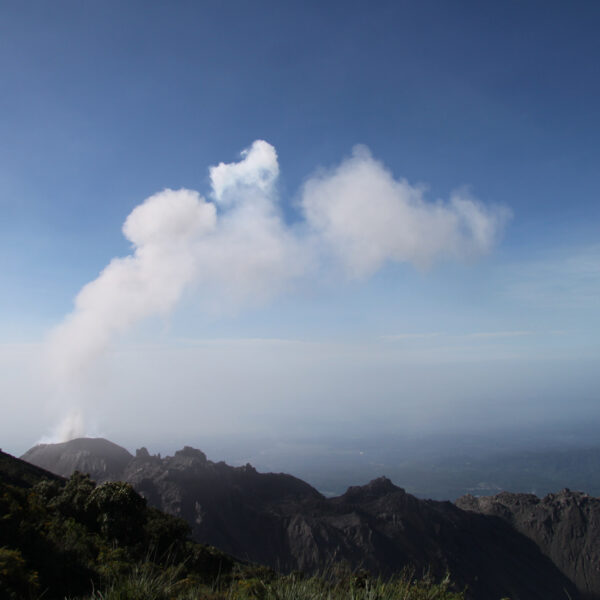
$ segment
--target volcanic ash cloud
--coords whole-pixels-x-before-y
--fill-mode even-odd
[[[307,284],[311,273],[340,266],[349,277],[365,278],[390,261],[409,262],[421,268],[441,259],[468,259],[491,251],[510,213],[506,208],[485,206],[465,194],[455,193],[448,202],[427,202],[423,189],[397,179],[362,146],[332,170],[323,171],[305,181],[300,200],[301,219],[290,226],[281,215],[277,190],[279,167],[275,147],[260,139],[242,153],[240,161],[209,168],[211,189],[208,200],[197,191],[164,189],[134,208],[123,224],[123,233],[132,245],[131,255],[112,259],[96,279],[84,286],[75,298],[73,311],[50,333],[47,345],[49,368],[58,397],[72,397],[59,409],[78,416],[86,400],[65,392],[76,380],[78,391],[96,360],[104,355],[116,337],[132,328],[137,322],[155,315],[167,315],[190,286],[205,304],[208,297],[239,310],[248,304],[266,301],[273,296],[289,290],[293,282]],[[62,428],[71,433],[73,426]]]

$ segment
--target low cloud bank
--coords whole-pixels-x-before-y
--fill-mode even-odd
[[[427,202],[423,189],[397,179],[363,147],[356,148],[352,156],[332,170],[320,172],[306,181],[301,194],[300,208],[303,216],[302,226],[288,226],[281,214],[277,189],[279,166],[275,147],[260,139],[241,154],[241,161],[210,167],[211,190],[208,200],[195,190],[164,190],[150,197],[132,211],[123,224],[123,234],[132,244],[131,255],[113,259],[96,279],[84,286],[75,298],[74,309],[50,334],[47,346],[51,374],[61,395],[74,379],[85,378],[87,369],[105,352],[115,338],[149,316],[169,314],[191,283],[199,293],[238,307],[267,300],[320,269],[340,266],[349,277],[367,278],[389,261],[408,262],[423,268],[443,259],[468,260],[491,251],[510,213],[507,208],[483,205],[465,193],[456,192],[448,201]],[[80,405],[70,406],[69,426],[61,428],[67,437],[83,433]]]

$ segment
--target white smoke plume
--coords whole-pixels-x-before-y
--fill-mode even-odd
[[[82,437],[89,433],[86,428],[82,409],[75,407],[69,411],[55,427],[50,434],[41,438],[37,443],[42,444],[62,442]]]
[[[464,193],[457,192],[452,195],[449,202],[425,202],[423,188],[412,186],[405,179],[397,180],[377,161],[373,159],[367,149],[359,146],[355,149],[352,157],[333,170],[312,178],[305,185],[302,203],[307,220],[315,234],[342,262],[349,274],[360,277],[372,274],[387,260],[412,263],[425,268],[440,258],[468,259],[488,252],[496,241],[510,213],[506,207],[486,207]]]
[[[169,314],[191,283],[201,296],[213,296],[238,307],[250,302],[260,302],[288,288],[290,282],[308,274],[330,254],[338,258],[350,275],[364,277],[379,269],[386,261],[407,261],[422,267],[442,258],[462,259],[488,252],[496,241],[509,212],[505,209],[489,208],[462,194],[453,195],[448,203],[427,203],[422,190],[394,177],[362,147],[333,170],[310,178],[304,186],[301,203],[304,218],[303,227],[291,227],[283,220],[278,203],[277,184],[279,169],[275,148],[260,139],[242,153],[240,162],[215,166],[210,169],[211,201],[191,189],[165,190],[150,197],[132,211],[123,224],[123,234],[132,244],[132,254],[112,260],[96,279],[85,285],[76,297],[74,311],[49,335],[48,352],[56,385],[62,394],[72,380],[86,375],[86,370],[105,352],[115,338],[146,317]],[[80,399],[65,421],[64,438],[83,431]]]
[[[113,259],[97,278],[83,287],[75,299],[75,310],[52,332],[49,340],[54,373],[60,382],[67,381],[83,370],[100,354],[104,351],[115,335],[125,331],[140,319],[156,314],[165,314],[175,305],[185,287],[195,276],[194,244],[197,238],[214,230],[216,223],[216,208],[191,190],[165,190],[147,199],[133,210],[124,223],[123,234],[133,243],[133,252],[130,256]]]

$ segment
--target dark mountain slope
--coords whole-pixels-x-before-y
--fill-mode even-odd
[[[463,509],[500,518],[533,541],[557,566],[563,573],[573,581],[585,597],[598,598],[600,587],[600,499],[591,497],[586,494],[566,489],[556,494],[550,494],[541,499],[531,494],[517,494],[504,492],[492,497],[481,497],[465,496],[456,501],[456,505]]]
[[[29,488],[43,479],[61,481],[62,477],[21,459],[19,459],[9,454],[0,451],[0,482],[25,488]]]
[[[344,496],[304,506],[302,511],[288,517],[287,534],[292,555],[299,566],[310,571],[328,563],[333,557],[342,558],[355,567],[361,566],[388,575],[412,564],[419,571],[429,570],[438,577],[449,571],[454,581],[468,587],[470,598],[500,598],[508,596],[513,599],[565,598],[564,589],[577,598],[573,587],[566,577],[561,576],[551,561],[541,555],[536,546],[499,519],[477,518],[447,502],[420,501],[381,477],[365,486],[350,488]]]
[[[170,457],[151,456],[145,449],[140,449],[116,478],[126,480],[153,505],[169,513],[183,518],[191,525],[193,538],[200,542],[213,545],[237,557],[269,565],[284,572],[299,569],[311,572],[320,571],[341,560],[354,568],[365,568],[385,575],[397,572],[407,566],[415,568],[418,574],[428,570],[440,577],[449,571],[459,586],[468,586],[470,598],[488,600],[509,597],[513,600],[565,600],[565,589],[572,599],[579,598],[574,586],[537,547],[534,542],[514,529],[503,519],[462,510],[450,503],[418,500],[382,477],[365,486],[353,487],[340,497],[327,499],[305,482],[289,475],[259,473],[249,465],[237,468],[208,460],[202,451],[187,447]],[[77,455],[86,460],[83,464],[69,463],[80,470],[100,464],[99,474],[88,468],[93,478],[107,474],[101,462],[94,460],[92,448],[79,439],[74,454],[70,446],[61,447],[70,451],[69,462]],[[26,455],[39,460],[48,449],[39,447]],[[55,464],[66,464],[56,457],[56,449],[51,450]]]
[[[192,527],[193,539],[214,545],[241,558],[276,566],[290,566],[289,554],[281,525],[281,509],[289,504],[291,513],[306,500],[323,498],[314,488],[297,478],[283,474],[261,474],[249,465],[235,468],[222,463],[210,462],[201,451],[186,446],[172,457],[159,458],[150,455],[143,449],[138,451],[123,473],[123,478],[130,483],[152,504],[168,513],[184,518]]]

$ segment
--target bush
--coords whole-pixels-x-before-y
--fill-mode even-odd
[[[146,521],[146,516],[145,512],[146,504],[145,500],[135,492],[129,484],[121,482],[107,482],[92,490],[86,503],[86,514],[95,524],[101,535],[122,544],[128,545],[140,540],[140,533]]]
[[[29,598],[37,598],[39,589],[38,574],[34,571],[27,568],[26,563],[20,551],[2,547],[0,550],[0,597],[8,599],[23,600]]]

